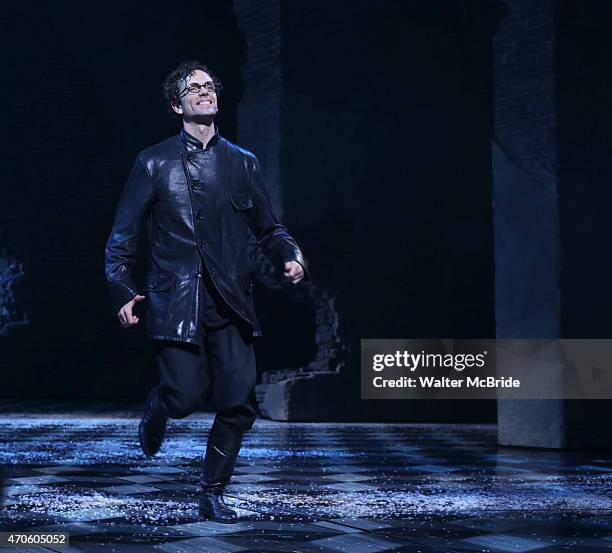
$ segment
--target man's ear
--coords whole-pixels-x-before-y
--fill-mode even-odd
[[[173,103],[172,102],[171,106],[174,111],[178,114],[182,114],[182,107],[179,105],[181,104],[177,105]]]

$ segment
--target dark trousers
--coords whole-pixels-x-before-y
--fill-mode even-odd
[[[161,378],[161,397],[171,418],[182,419],[200,408],[204,399],[211,403],[216,412],[216,419],[223,423],[246,431],[251,429],[257,415],[254,387],[256,382],[256,366],[250,326],[233,316],[205,280],[204,294],[205,324],[202,342],[198,344],[155,340],[155,352]]]

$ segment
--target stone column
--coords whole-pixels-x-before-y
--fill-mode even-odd
[[[281,86],[281,67],[280,63],[281,47],[281,0],[235,0],[234,7],[240,29],[243,31],[247,46],[247,59],[242,68],[242,73],[245,84],[245,93],[238,107],[238,120],[237,137],[238,143],[251,150],[257,155],[265,174],[267,187],[278,216],[282,217],[281,167],[280,160],[281,139],[280,118]]]
[[[571,176],[567,163],[567,154],[579,152],[575,158],[587,168],[598,148],[586,148],[566,120],[583,111],[583,106],[567,93],[567,85],[581,91],[598,84],[593,74],[590,83],[565,78],[579,65],[576,57],[589,33],[585,26],[568,41],[561,31],[566,21],[575,24],[577,14],[567,5],[552,1],[504,0],[507,11],[494,39],[495,137],[493,147],[496,309],[496,332],[498,338],[603,338],[610,323],[589,326],[587,313],[567,305],[583,305],[583,300],[610,298],[609,284],[590,291],[593,281],[572,259],[573,253],[590,248],[592,237],[574,224],[598,210],[593,190],[576,180],[569,186],[565,184]],[[554,448],[587,446],[602,447],[602,430],[610,437],[610,429],[604,429],[604,401],[506,400],[498,402],[498,438],[500,444]],[[586,20],[594,21],[593,4],[576,6]],[[581,59],[580,66],[597,65],[596,58]],[[514,367],[515,371],[529,371],[530,367]],[[574,144],[573,150],[564,146],[569,140]],[[600,228],[612,231],[608,222]],[[611,48],[602,42],[601,46],[609,52]],[[607,172],[611,169],[608,155]]]

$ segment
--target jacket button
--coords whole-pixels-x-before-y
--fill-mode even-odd
[[[200,188],[200,186],[199,185],[194,183],[193,185],[192,183],[192,190],[199,190]]]
[[[205,248],[205,244],[202,242],[201,241],[199,245],[200,249],[204,249]]]
[[[200,220],[204,219],[204,215],[199,211],[197,212],[196,213],[196,219]]]
[[[197,272],[196,274],[195,272],[195,276],[196,278],[200,278],[202,277],[202,273],[201,272]]]

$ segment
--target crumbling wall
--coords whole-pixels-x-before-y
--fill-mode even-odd
[[[21,280],[26,274],[25,265],[25,257],[2,243],[0,238],[0,336],[8,335],[15,326],[28,324],[29,321],[22,304],[19,300],[18,285]]]

